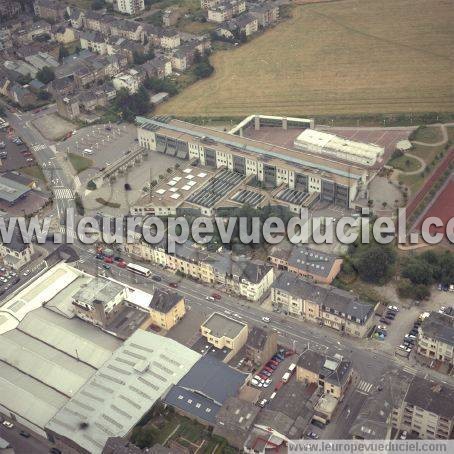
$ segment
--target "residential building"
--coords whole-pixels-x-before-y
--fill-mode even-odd
[[[109,35],[111,32],[111,26],[119,20],[114,15],[103,14],[95,11],[89,10],[84,13],[82,18],[83,26],[85,30],[89,30],[96,31],[100,32],[105,35]]]
[[[144,77],[143,73],[135,69],[130,69],[126,71],[115,76],[112,80],[113,85],[117,91],[121,89],[126,89],[130,93],[136,93],[139,89],[140,85],[143,83]]]
[[[253,326],[249,332],[246,344],[245,354],[247,359],[259,369],[277,352],[277,333],[270,329]]]
[[[310,384],[315,384],[323,390],[324,394],[328,394],[340,400],[344,397],[346,390],[352,379],[353,375],[353,370],[351,361],[345,360],[341,357],[337,355],[333,357],[329,357],[314,351],[307,349],[300,356],[297,363],[297,369],[296,376],[297,380]]]
[[[426,379],[418,376],[414,376],[410,384],[401,404],[395,406],[393,413],[393,426],[401,430],[406,430],[421,439],[450,439],[452,435],[454,426],[454,395],[454,388],[444,383],[432,381]]]
[[[248,326],[244,323],[229,317],[223,314],[215,312],[204,322],[202,324],[200,328],[201,335],[211,344],[218,349],[226,349],[230,352],[223,358],[226,363],[237,354],[242,347],[246,344],[248,335]]]
[[[58,114],[64,118],[71,120],[79,118],[80,112],[80,105],[78,97],[69,95],[56,96],[56,102]]]
[[[267,260],[280,270],[285,270],[296,274],[309,280],[312,280],[317,283],[327,284],[331,284],[341,270],[343,260],[339,257],[333,254],[325,253],[300,244],[295,245],[283,242],[273,247],[270,252]]]
[[[208,14],[207,19],[211,22],[221,23],[231,19],[236,16],[242,14],[246,9],[246,4],[244,0],[226,0],[214,6],[208,8]]]
[[[144,0],[116,0],[117,7],[119,12],[126,14],[133,15],[137,14],[145,9]]]
[[[169,27],[175,26],[180,18],[182,14],[182,13],[179,9],[175,8],[171,8],[164,10],[162,18],[163,24],[164,26]]]
[[[38,20],[30,25],[20,29],[14,34],[13,38],[16,44],[23,45],[27,45],[32,44],[33,40],[40,36],[49,35],[50,37],[51,31],[51,24],[43,20]]]
[[[21,12],[21,5],[18,1],[10,0],[0,0],[0,17],[5,20],[13,18]]]
[[[271,299],[274,307],[278,308],[288,315],[315,322],[356,337],[365,337],[373,327],[374,319],[374,309],[372,305],[360,302],[357,296],[349,292],[333,287],[320,286],[305,280],[290,272],[283,271],[271,286]]]
[[[227,29],[231,31],[234,36],[245,35],[247,38],[258,31],[258,19],[254,16],[248,13],[246,13],[239,16],[228,21],[226,25]]]
[[[67,95],[73,92],[75,86],[74,77],[70,76],[65,77],[57,78],[50,83],[49,88],[49,92],[56,96],[60,96]]]
[[[180,35],[178,31],[170,28],[165,28],[167,29],[162,29],[160,34],[159,36],[161,48],[162,47],[165,49],[174,49],[180,46],[181,42]]]
[[[436,362],[444,363],[450,366],[454,366],[454,316],[451,314],[431,312],[429,316],[423,320],[418,332],[417,341],[417,353]]]
[[[138,22],[130,20],[123,19],[119,19],[110,23],[110,32],[112,36],[117,36],[129,39],[135,41],[142,42],[144,37],[144,31],[142,25]]]
[[[0,242],[0,256],[6,264],[17,270],[21,268],[31,261],[32,256],[34,253],[34,247],[32,242],[25,242],[21,235],[19,228],[16,226],[13,232],[10,243]]]
[[[258,22],[259,28],[265,28],[274,23],[279,19],[279,5],[270,2],[266,2],[259,5],[254,6],[249,9],[250,14],[257,18]]]
[[[147,77],[154,78],[162,79],[162,78],[170,76],[172,73],[172,65],[171,61],[166,59],[163,57],[155,57],[155,58],[144,63],[140,67],[145,73]]]
[[[80,45],[82,49],[87,49],[98,54],[103,55],[107,54],[107,43],[105,39],[104,35],[99,32],[89,31],[79,32]]]
[[[37,99],[35,94],[31,92],[28,88],[23,87],[17,83],[13,83],[9,90],[9,97],[11,101],[17,104],[21,107],[25,108],[33,106],[36,103]]]
[[[149,306],[151,323],[165,330],[169,330],[175,326],[184,316],[186,312],[184,297],[176,292],[163,290],[156,288]]]
[[[70,11],[69,16],[69,20],[71,25],[74,29],[79,30],[83,28],[84,24],[85,11],[79,9],[75,7],[69,7]]]
[[[66,23],[57,24],[52,26],[51,30],[52,38],[57,42],[63,44],[68,44],[73,42],[77,40],[78,36],[75,28],[71,27]]]
[[[213,431],[214,435],[220,436],[226,439],[230,445],[240,450],[242,450],[252,428],[257,416],[260,411],[259,407],[253,403],[236,397],[230,397],[224,404],[216,416],[216,424]]]
[[[53,0],[35,0],[34,5],[33,3],[35,15],[41,18],[51,20],[55,22],[58,22],[63,20],[67,11],[65,4],[59,1]]]
[[[201,8],[205,10],[212,8],[216,6],[221,3],[222,0],[201,0]]]
[[[309,206],[317,200],[345,207],[351,206],[357,195],[360,187],[367,181],[368,173],[364,168],[360,168],[350,163],[346,164],[319,156],[303,154],[294,150],[240,136],[242,135],[240,125],[229,132],[215,131],[209,128],[173,119],[164,123],[161,119],[137,117],[139,142],[143,147],[156,151],[166,153],[166,143],[178,143],[180,148],[185,151],[186,159],[197,159],[201,166],[218,168],[222,167],[248,177],[252,175],[266,187],[276,188],[282,185],[283,197],[298,198],[297,207]],[[260,126],[260,117],[255,116],[255,120]],[[282,119],[283,124],[287,125],[290,120]]]

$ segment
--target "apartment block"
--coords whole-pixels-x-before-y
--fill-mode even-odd
[[[186,313],[185,302],[183,296],[175,292],[158,289],[156,289],[153,294],[149,307],[151,323],[163,329],[168,330],[172,328],[183,318]]]
[[[318,323],[355,337],[365,337],[372,328],[374,311],[371,305],[360,302],[356,296],[348,292],[336,288],[317,285],[287,271],[283,271],[274,282],[271,288],[271,298],[273,306],[291,316]]]
[[[393,415],[393,426],[401,430],[406,430],[421,439],[450,439],[453,432],[454,422],[454,388],[443,383],[431,381],[415,375],[409,386],[405,396],[402,402],[394,408]]]
[[[437,312],[431,312],[429,316],[424,319],[419,329],[417,340],[417,353],[427,358],[454,366],[454,316],[451,310],[450,312],[441,314]]]
[[[208,9],[208,21],[212,22],[221,23],[231,19],[236,16],[242,14],[246,9],[246,4],[244,0],[227,0],[216,5]]]
[[[274,355],[277,350],[277,333],[270,329],[253,326],[249,332],[246,344],[246,358],[252,362],[258,369],[265,365],[268,360]]]
[[[137,14],[145,9],[144,0],[116,0],[117,4],[118,11],[125,14],[133,15]]]

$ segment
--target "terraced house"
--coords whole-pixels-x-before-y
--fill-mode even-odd
[[[356,337],[365,337],[373,326],[373,306],[360,302],[357,297],[348,292],[332,287],[322,287],[284,270],[272,285],[271,290],[271,297],[273,306],[282,310],[288,315],[315,322]]]

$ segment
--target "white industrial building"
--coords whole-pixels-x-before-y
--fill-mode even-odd
[[[384,148],[374,144],[369,144],[350,140],[328,133],[312,129],[306,129],[296,137],[294,144],[295,147],[302,150],[323,155],[330,155],[336,158],[368,166],[372,166],[384,153]]]
[[[126,436],[155,403],[165,396],[172,386],[177,384],[201,357],[201,355],[171,339],[146,331],[138,330],[124,342],[103,365],[55,415],[46,426],[47,434],[56,441],[57,446],[71,446],[80,453],[101,453],[108,438],[112,436]]]

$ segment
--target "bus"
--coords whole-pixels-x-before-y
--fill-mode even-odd
[[[287,383],[289,380],[291,376],[291,373],[290,372],[286,372],[283,376],[282,378],[282,382],[285,383]]]
[[[132,272],[143,276],[148,277],[151,275],[151,271],[149,269],[139,265],[131,263],[128,263],[125,268]]]
[[[288,373],[289,371],[291,375],[295,370],[296,366],[296,365],[297,364],[294,363],[290,364],[290,365],[288,369]]]

